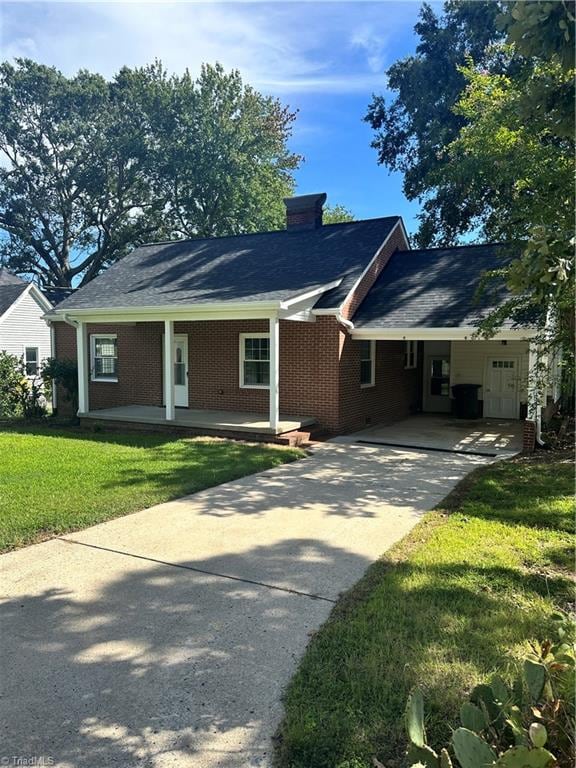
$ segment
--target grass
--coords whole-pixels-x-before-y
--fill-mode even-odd
[[[81,430],[22,427],[3,429],[0,436],[0,552],[97,523],[293,460],[304,454],[300,451],[281,447],[212,439],[176,439],[167,435],[86,433]]]
[[[285,768],[368,768],[374,755],[389,766],[402,765],[405,746],[403,715],[409,690],[417,684],[424,688],[429,741],[434,748],[444,746],[450,738],[450,724],[456,724],[459,706],[472,686],[498,668],[506,675],[525,649],[528,638],[545,638],[552,608],[565,606],[573,594],[569,575],[573,560],[573,461],[557,458],[551,461],[519,459],[490,466],[474,473],[387,556],[371,567],[363,580],[339,602],[327,623],[312,640],[303,661],[285,696],[286,715],[277,739],[277,763]]]

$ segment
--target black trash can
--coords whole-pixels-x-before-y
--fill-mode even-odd
[[[481,386],[477,384],[458,384],[451,387],[454,400],[454,414],[456,418],[465,419],[475,419],[479,417],[479,407],[478,392]]]

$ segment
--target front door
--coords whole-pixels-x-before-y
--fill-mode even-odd
[[[189,403],[188,390],[188,337],[185,335],[175,335],[174,339],[173,348],[174,372],[173,370],[174,382],[174,395],[176,407],[188,407]],[[164,393],[164,404],[165,402],[165,391]]]
[[[449,413],[451,409],[450,392],[450,359],[448,355],[428,355],[425,359],[424,370],[423,393],[423,411],[428,412]]]
[[[485,417],[515,419],[519,418],[518,387],[518,373],[519,358],[488,358],[486,364],[484,389],[483,394],[484,408],[483,413]]]

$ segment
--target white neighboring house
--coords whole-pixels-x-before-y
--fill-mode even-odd
[[[4,269],[0,269],[0,350],[24,359],[28,376],[39,375],[41,362],[52,355],[51,329],[43,318],[44,314],[52,309],[52,304],[34,284],[25,281]]]

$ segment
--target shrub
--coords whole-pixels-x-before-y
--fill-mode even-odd
[[[78,409],[78,374],[76,361],[69,359],[63,359],[49,358],[42,364],[42,375],[44,379],[51,382],[53,387],[55,385],[60,385],[64,392],[64,399],[72,403],[72,407],[74,414]]]
[[[40,417],[46,414],[45,398],[41,379],[35,376],[28,376],[23,358],[19,358],[4,351],[0,351],[0,416],[7,418],[21,417],[30,418]]]

